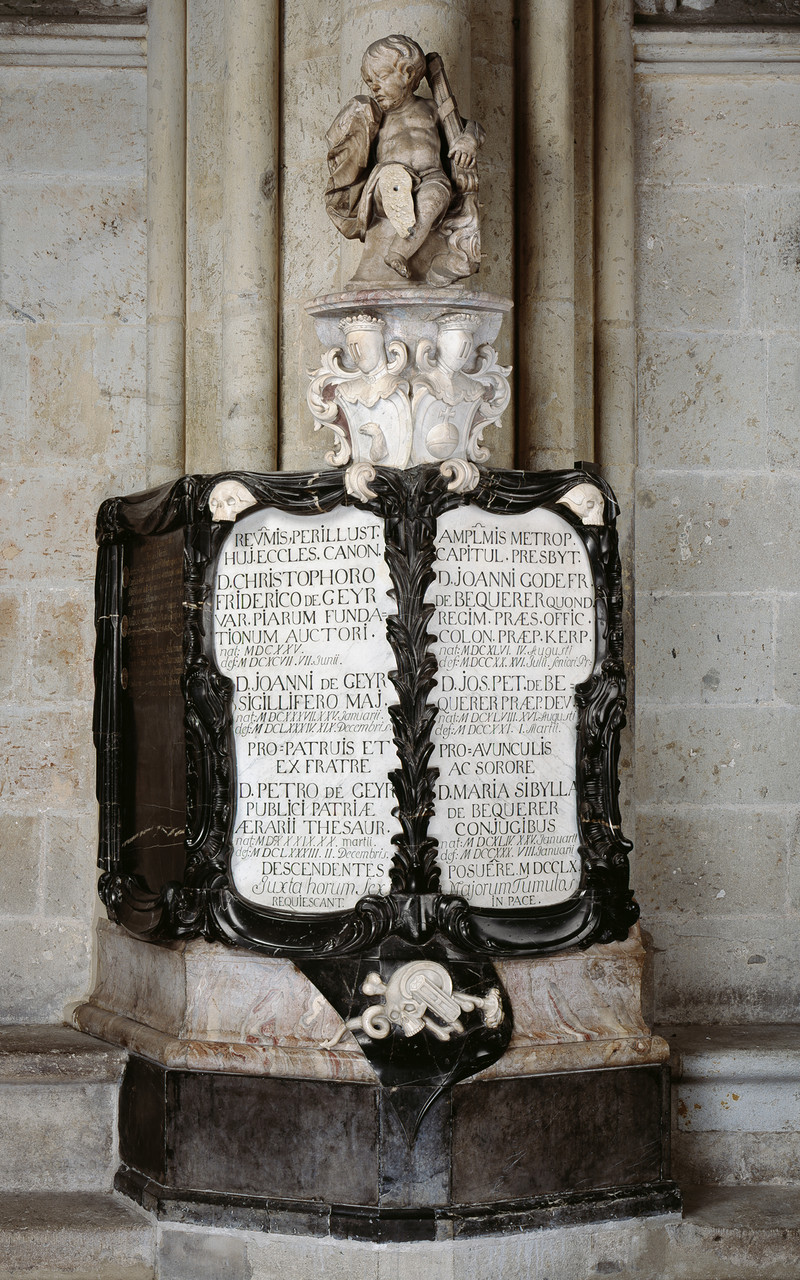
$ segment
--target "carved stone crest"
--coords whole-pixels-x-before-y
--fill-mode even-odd
[[[317,429],[328,427],[334,432],[335,444],[325,457],[331,465],[347,465],[347,491],[364,499],[374,496],[370,485],[376,464],[400,468],[438,462],[454,491],[473,489],[479,477],[476,465],[490,456],[481,439],[485,427],[496,424],[510,399],[509,369],[500,365],[493,346],[479,340],[486,316],[466,308],[442,313],[426,326],[428,331],[418,338],[414,348],[392,333],[385,318],[365,311],[343,317],[338,323],[345,345],[328,347],[320,367],[312,373],[307,398]]]

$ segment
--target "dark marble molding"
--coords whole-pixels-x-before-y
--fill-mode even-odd
[[[559,1196],[531,1198],[526,1204],[482,1206],[471,1212],[461,1209],[404,1211],[383,1209],[364,1211],[342,1205],[260,1201],[256,1198],[223,1196],[208,1192],[174,1197],[161,1186],[123,1166],[115,1177],[115,1188],[163,1221],[183,1224],[289,1235],[328,1237],[383,1243],[433,1242],[491,1235],[515,1234],[550,1228],[682,1213],[681,1193],[671,1180],[618,1191],[578,1192]]]
[[[467,1082],[445,1090],[428,1110],[415,1136],[408,1125],[418,1108],[420,1090],[415,1086],[387,1089],[364,1084],[219,1075],[167,1069],[132,1055],[120,1097],[120,1167],[115,1186],[163,1219],[241,1229],[383,1241],[437,1240],[681,1211],[680,1194],[669,1173],[669,1069],[655,1065]]]

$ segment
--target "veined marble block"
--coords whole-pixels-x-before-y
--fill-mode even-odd
[[[321,1042],[334,1038],[341,1027],[340,1017],[316,988],[289,960],[275,959],[198,940],[157,946],[132,936],[106,920],[97,923],[98,983],[89,1000],[74,1011],[76,1027],[169,1067],[252,1075],[376,1082],[372,1069],[349,1031],[332,1049],[322,1049]],[[503,1058],[481,1072],[481,1078],[497,1078],[668,1061],[668,1044],[650,1033],[641,1015],[641,981],[645,955],[637,925],[626,940],[567,952],[545,959],[496,961],[496,967],[511,998],[515,1014],[514,1034]]]

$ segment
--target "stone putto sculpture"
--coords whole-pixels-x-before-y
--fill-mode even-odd
[[[345,238],[362,240],[366,246],[352,284],[365,282],[397,285],[407,280],[445,286],[476,272],[480,262],[476,153],[485,135],[478,122],[461,120],[439,54],[426,55],[415,41],[404,35],[391,35],[370,44],[362,60],[362,77],[372,96],[357,95],[340,111],[327,134],[330,179],[324,195],[328,214]],[[434,100],[423,97],[414,92],[426,77]]]

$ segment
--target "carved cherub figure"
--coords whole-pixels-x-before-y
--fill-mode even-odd
[[[342,109],[327,134],[330,178],[325,195],[328,214],[345,237],[364,241],[366,247],[353,282],[401,283],[404,279],[446,285],[477,270],[480,257],[478,225],[476,152],[485,134],[477,122],[461,121],[438,54],[425,55],[419,45],[407,36],[392,35],[370,44],[362,61],[362,76],[373,97],[356,96]],[[427,76],[434,100],[421,97],[415,91]]]

